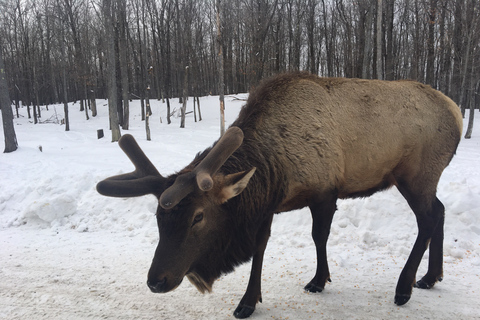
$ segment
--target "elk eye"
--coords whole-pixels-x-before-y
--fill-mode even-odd
[[[203,220],[203,213],[198,213],[200,214],[197,214],[194,218],[192,225],[192,227],[197,223]]]

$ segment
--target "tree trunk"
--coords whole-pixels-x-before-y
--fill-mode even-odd
[[[103,0],[103,5],[106,31],[107,53],[107,61],[108,69],[107,67],[108,89],[108,101],[110,124],[110,128],[112,132],[112,142],[118,141],[121,136],[119,125],[117,107],[117,97],[116,74],[115,69],[116,69],[115,46],[115,38],[113,22],[113,13],[111,0]]]
[[[116,84],[117,100],[117,106],[116,106],[118,114],[117,116],[118,120],[120,126],[123,127],[124,114],[122,98],[122,80],[121,66],[120,57],[119,50],[120,52],[119,35],[118,25],[117,23],[118,17],[114,18],[115,40],[115,74],[116,78],[115,80]]]
[[[149,123],[149,119],[152,114],[150,104],[150,85],[148,82],[145,92],[145,103],[146,107],[145,118],[145,122],[146,136],[148,141],[150,141],[151,140]]]
[[[459,100],[458,102],[460,105],[463,117],[465,114],[466,103],[467,77],[467,73],[470,59],[471,47],[473,32],[474,31],[470,31],[467,36],[465,42],[466,40],[466,47],[464,48],[465,52],[464,51],[463,65],[460,76],[461,76],[461,83]]]
[[[86,81],[83,82],[84,86],[85,106],[85,110],[86,120],[89,120],[88,109],[89,104],[88,101],[88,96],[87,85]]]
[[[193,99],[193,106],[194,118],[194,122],[197,122],[196,104],[196,97],[194,94]]]
[[[93,89],[92,89],[90,91],[89,98],[90,102],[91,100],[91,111],[92,117],[96,117],[97,115],[96,95],[96,91]],[[97,79],[98,78],[94,77],[94,81],[93,88],[95,88],[97,87]]]
[[[464,28],[462,16],[462,4],[465,1],[455,1],[454,16],[453,41],[453,69],[452,86],[452,90],[451,94],[455,102],[460,105],[462,103],[460,95],[462,90],[461,86],[462,80],[462,58],[464,54],[465,45],[464,44]]]
[[[152,114],[150,104],[150,82],[151,81],[147,80],[147,86],[145,90],[146,114],[145,112],[145,121],[146,137],[147,141],[150,141],[151,139],[151,135],[150,131],[149,122],[150,117]]]
[[[411,71],[410,78],[417,81],[423,81],[423,75],[420,71],[421,59],[422,54],[421,53],[421,42],[424,39],[420,37],[422,33],[420,32],[421,22],[420,24],[421,18],[416,15],[413,30],[414,28],[413,41],[413,52],[411,62],[412,63],[411,67]],[[414,12],[419,12],[419,0],[414,0]]]
[[[450,95],[450,83],[449,79],[451,66],[451,49],[450,45],[447,49],[446,42],[445,30],[446,24],[446,15],[447,11],[446,4],[445,2],[441,6],[442,10],[440,15],[439,40],[439,46],[440,54],[439,63],[438,86],[438,90],[444,93],[448,96]]]
[[[218,86],[219,90],[220,110],[220,135],[223,136],[225,129],[225,116],[224,112],[225,108],[224,95],[224,60],[222,46],[223,46],[221,26],[222,26],[220,18],[221,0],[216,0],[216,13],[217,35],[218,57],[218,73],[219,79]]]
[[[146,78],[145,99],[146,108],[145,119],[145,125],[147,142],[151,140],[151,137],[149,123],[150,116],[152,115],[152,112],[150,104],[150,92],[151,94],[150,76],[152,73],[152,68],[149,68],[146,74],[147,80]],[[146,62],[146,58],[145,56],[145,60]]]
[[[333,77],[334,75],[333,61],[334,57],[333,52],[333,47],[332,49],[333,44],[332,39],[333,39],[332,35],[327,31],[329,31],[327,23],[327,17],[329,16],[327,13],[327,9],[326,5],[325,0],[322,0],[322,6],[324,26],[325,50],[326,48],[327,70],[327,76],[329,77]]]
[[[70,131],[69,122],[69,115],[67,95],[67,86],[66,70],[66,65],[64,65],[63,70],[63,77],[62,75],[63,81],[63,98],[65,123],[65,131]]]
[[[171,114],[170,116],[171,111],[170,104],[170,100],[168,96],[168,94],[166,98],[167,110],[167,123],[170,124],[171,124]]]
[[[16,117],[19,118],[20,99],[19,94],[20,93],[19,90],[18,86],[15,83],[15,103],[16,113]]]
[[[150,114],[147,110],[146,115],[145,121],[146,137],[147,141],[151,141],[151,134],[149,124]]]
[[[31,79],[33,86],[33,100],[32,98],[33,104],[33,108],[34,124],[37,124],[38,122],[37,106],[39,102],[38,99],[38,92],[36,78],[37,80],[36,71],[36,67],[34,64],[33,68],[32,81]]]
[[[307,22],[307,31],[308,47],[308,51],[309,71],[313,74],[317,74],[318,72],[316,65],[315,34],[315,27],[316,5],[316,1],[309,0],[308,3],[309,8]]]
[[[62,96],[64,107],[65,130],[66,131],[70,131],[69,120],[68,99],[67,76],[67,63],[65,49],[66,46],[65,33],[63,28],[61,28],[61,41],[60,39],[62,66],[62,76],[63,98]]]
[[[199,121],[203,121],[202,120],[200,105],[200,101],[198,95],[197,98],[197,105],[199,117]]]
[[[394,12],[395,0],[386,0],[386,28],[385,29],[386,37],[385,74],[385,80],[394,80],[395,76],[394,69],[394,43],[393,45],[394,39],[393,31],[394,25]]]
[[[143,50],[143,46],[141,34],[140,19],[139,3],[137,3],[136,12],[137,20],[136,18],[137,26],[138,48],[138,53],[139,51],[138,57],[139,67],[136,68],[137,72],[138,88],[138,94],[140,95],[141,109],[141,120],[144,121],[146,117],[145,116],[145,111],[144,92],[146,85],[145,86],[146,77],[144,73],[146,69],[144,60]],[[141,9],[144,10],[144,8]],[[143,40],[146,41],[146,39]],[[133,51],[136,52],[136,50]]]
[[[437,5],[437,0],[430,0],[430,5],[428,17],[428,27],[427,50],[427,55],[426,78],[426,83],[430,85],[434,88],[436,88],[434,79],[435,69],[434,63],[435,63],[435,32],[436,17]]]
[[[13,113],[11,105],[11,101],[9,95],[7,82],[5,72],[3,57],[3,49],[0,45],[0,107],[2,114],[5,146],[4,153],[8,153],[17,150],[18,145],[14,128],[13,119]]]
[[[382,11],[383,13],[382,6],[383,8],[382,0],[377,0],[377,10],[376,31],[376,53],[377,51],[376,58],[376,67],[377,79],[381,80],[383,79],[382,68],[382,35]]]
[[[119,31],[119,54],[120,62],[121,84],[122,89],[123,111],[123,116],[122,127],[125,131],[129,129],[129,87],[127,65],[127,49],[126,30],[127,26],[126,15],[126,0],[122,0],[120,3],[120,7],[119,12],[120,16]]]
[[[363,49],[362,71],[361,78],[365,79],[369,78],[369,73],[371,64],[370,53],[372,50],[372,25],[374,5],[372,4],[367,7],[367,12],[365,22],[365,45]]]
[[[91,99],[91,101],[92,117],[96,117],[97,115],[97,111],[96,100],[93,96]]]
[[[189,66],[186,66],[185,69],[184,79],[183,94],[183,104],[181,108],[181,119],[180,128],[185,128],[185,124],[186,108],[187,104],[188,88],[188,72]]]
[[[163,48],[164,58],[167,62],[165,67],[164,88],[167,105],[167,123],[171,125],[171,114],[170,101],[170,97],[172,97],[172,90],[171,86],[172,80],[171,73],[172,75],[171,66],[171,35],[170,28],[171,24],[166,22],[165,27],[165,44],[161,47]],[[167,10],[169,16],[170,14],[172,5],[172,1],[167,1],[168,5]]]
[[[480,79],[475,86],[476,87],[472,87],[472,89],[470,93],[470,98],[469,119],[467,129],[465,135],[465,139],[470,139],[472,134],[474,122],[474,119],[475,105],[479,105],[478,104],[480,89]]]

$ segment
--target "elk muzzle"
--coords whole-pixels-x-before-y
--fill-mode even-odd
[[[151,272],[149,272],[147,283],[147,285],[153,293],[165,293],[171,291],[175,289],[180,285],[183,280],[183,276],[179,278],[174,276],[173,274],[167,273],[163,273],[157,276],[153,276]]]

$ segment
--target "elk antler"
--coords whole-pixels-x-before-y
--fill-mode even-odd
[[[180,175],[176,178],[175,183],[164,192],[159,199],[159,203],[165,210],[173,207],[177,204],[186,196],[195,189],[195,181],[201,191],[207,191],[211,190],[213,186],[213,181],[212,177],[232,154],[239,148],[243,141],[243,131],[237,127],[230,127],[210,151],[207,155],[197,166],[193,171]]]
[[[161,187],[165,180],[138,145],[134,138],[129,133],[121,137],[118,143],[120,147],[134,164],[135,168],[133,172],[110,177],[102,181],[97,184],[97,191],[101,194],[108,196],[119,197],[134,197],[149,194],[154,194],[158,197],[162,189]]]

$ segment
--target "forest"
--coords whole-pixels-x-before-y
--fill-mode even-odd
[[[32,106],[35,123],[40,110],[37,106],[72,101],[80,101],[80,110],[90,110],[95,117],[95,99],[109,97],[117,107],[119,124],[128,129],[128,99],[134,99],[145,99],[168,99],[173,97],[227,94],[245,92],[254,87],[261,79],[280,72],[302,70],[329,77],[350,77],[392,80],[411,79],[426,83],[448,95],[463,108],[478,108],[480,87],[480,2],[475,0],[179,0],[0,0],[0,46],[4,61],[10,99],[17,105]]]

